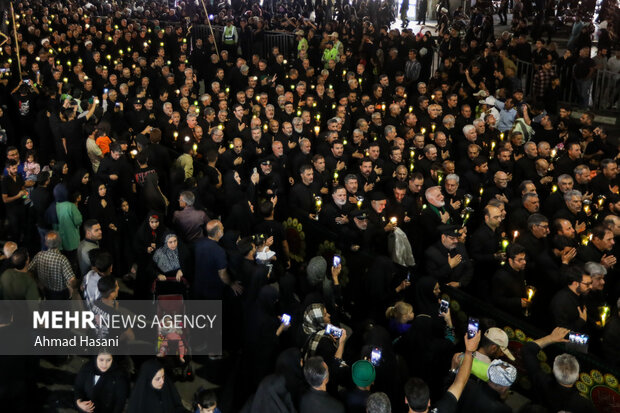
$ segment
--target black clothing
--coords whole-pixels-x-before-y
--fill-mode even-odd
[[[579,317],[578,307],[584,306],[582,298],[576,294],[567,287],[557,292],[550,303],[550,312],[553,318],[554,326],[564,327],[569,329],[572,331],[585,332],[586,322]]]
[[[93,401],[97,412],[114,413],[120,413],[124,411],[129,385],[125,374],[114,363],[104,374],[97,368],[95,358],[84,365],[80,370],[77,375],[74,388],[74,401]],[[83,412],[79,407],[78,411]]]
[[[558,384],[553,375],[544,373],[541,368],[537,356],[540,348],[534,341],[526,343],[522,348],[521,353],[522,361],[531,380],[533,388],[537,389],[535,395],[539,402],[543,403],[549,410],[555,412],[564,410],[576,413],[595,413],[597,411],[591,401],[582,397],[574,387],[568,388]]]

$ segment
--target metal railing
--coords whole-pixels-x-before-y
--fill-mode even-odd
[[[596,72],[596,76],[593,84],[592,93],[593,106],[598,109],[609,110],[620,110],[617,105],[620,100],[620,74],[605,70],[600,70]]]
[[[620,107],[617,104],[620,98],[620,74],[605,70],[597,70],[594,81],[590,91],[591,103],[591,109],[600,110],[620,111]],[[555,73],[559,77],[560,81],[561,89],[560,101],[566,103],[577,104],[578,96],[573,74],[573,66],[568,66],[560,67],[554,66]],[[526,96],[533,97],[532,85],[537,71],[536,67],[533,63],[520,60],[517,60],[517,75]]]
[[[269,31],[265,31],[261,45],[262,49],[262,54],[260,50],[253,51],[253,54],[257,52],[262,55],[267,54],[273,47],[277,46],[283,55],[289,57],[295,50],[295,41],[294,34],[285,32]],[[195,38],[200,38],[206,42],[211,33],[209,29],[208,25],[194,25],[192,29],[192,36]],[[221,44],[224,27],[213,25],[212,28],[218,48]],[[256,42],[253,35],[250,41],[252,45]]]

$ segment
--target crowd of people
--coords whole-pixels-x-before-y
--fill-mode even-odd
[[[578,28],[565,52],[543,39],[539,26],[519,13],[513,31],[495,35],[493,17],[477,9],[462,31],[446,4],[440,3],[437,31],[392,30],[393,4],[375,1],[348,3],[274,2],[209,5],[207,17],[201,3],[133,2],[129,3],[20,1],[14,5],[19,45],[6,38],[0,56],[0,148],[6,163],[2,179],[3,254],[0,263],[1,299],[58,300],[81,299],[96,313],[107,313],[125,299],[151,299],[153,282],[188,285],[187,299],[223,301],[223,361],[214,355],[203,359],[207,366],[225,362],[229,368],[215,377],[219,391],[199,389],[192,403],[196,412],[399,412],[511,412],[505,400],[517,378],[516,362],[498,318],[515,319],[551,332],[520,349],[523,370],[537,390],[522,412],[596,411],[574,386],[580,375],[576,356],[566,353],[555,358],[551,374],[542,370],[536,354],[548,345],[589,336],[588,349],[612,368],[620,368],[620,283],[617,264],[620,230],[619,142],[586,110],[578,117],[560,100],[562,88],[575,85],[582,108],[588,105],[593,76],[599,68],[620,72],[620,51],[613,25],[600,25],[597,56],[591,58],[592,33]],[[160,412],[187,411],[163,362],[178,355],[182,364],[192,363],[191,351],[165,343],[149,360],[129,362],[105,349],[81,368],[75,382],[74,407],[82,412]],[[10,411],[35,411],[38,358],[1,358],[0,401]],[[465,324],[451,315],[449,294],[458,291],[497,309]],[[305,242],[332,240],[335,250],[309,258],[299,254],[301,230],[286,230],[289,216],[309,235]],[[279,30],[295,36],[291,51],[265,47],[265,30]],[[535,69],[531,93],[524,92],[515,62],[531,62]],[[198,37],[196,27],[209,18],[225,27],[215,36]],[[12,316],[0,305],[0,330],[10,327]],[[123,342],[136,340],[133,330],[119,331]],[[118,291],[127,285],[133,297]]]

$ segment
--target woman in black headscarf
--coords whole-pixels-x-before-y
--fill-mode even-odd
[[[130,396],[128,408],[128,413],[164,413],[187,412],[183,406],[178,392],[174,385],[170,380],[165,378],[164,369],[162,365],[156,360],[149,360],[142,365],[138,378]]]
[[[57,184],[67,182],[69,170],[67,163],[63,161],[57,161],[52,168],[52,174],[49,187],[54,188]]]
[[[242,181],[240,174],[235,169],[227,172],[224,177],[223,184],[226,203],[228,210],[234,205],[244,200],[254,200],[254,190],[255,186],[252,184],[246,185]]]
[[[106,351],[100,351],[96,357],[85,364],[80,370],[77,375],[74,387],[74,399],[79,412],[122,413],[124,409],[128,391],[128,384],[126,376],[113,360],[113,356]]]
[[[298,407],[301,396],[307,388],[307,383],[303,374],[303,364],[301,352],[297,347],[292,347],[280,353],[276,361],[275,369],[275,373],[284,377],[286,382],[286,387],[292,398],[294,405]]]
[[[282,323],[278,317],[278,306],[279,294],[277,289],[272,285],[266,285],[261,288],[255,303],[249,307],[252,311],[247,315],[245,331],[246,354],[250,355],[252,369],[250,374],[252,378],[252,389],[255,389],[261,379],[272,372],[275,363],[279,348],[279,340],[280,336],[289,326]]]
[[[90,193],[90,173],[86,169],[82,168],[77,173],[73,175],[69,181],[68,189],[71,195],[78,194],[82,197],[78,204],[78,208],[83,216],[87,216],[87,206]]]
[[[154,212],[150,212],[145,221],[138,230],[134,238],[134,248],[137,265],[136,285],[134,289],[134,294],[135,298],[145,298],[149,297],[149,272],[153,255],[156,249],[163,244],[164,235],[167,231],[166,227],[160,223],[160,217],[158,213]]]
[[[420,378],[424,379],[431,389],[441,389],[443,374],[449,367],[450,354],[452,353],[455,340],[449,311],[440,315],[439,310],[440,291],[439,284],[436,278],[429,276],[418,279],[414,294],[415,317],[410,328],[402,337],[396,345],[396,349],[406,360],[411,372],[415,372]]]

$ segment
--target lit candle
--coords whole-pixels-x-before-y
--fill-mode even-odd
[[[317,196],[315,198],[316,213],[320,212],[322,203],[322,201],[321,197]]]
[[[491,141],[491,151],[493,151],[495,149],[496,143],[495,141]]]
[[[470,203],[472,201],[473,197],[471,194],[465,194],[464,197],[464,206],[466,206],[467,207]]]
[[[482,186],[479,191],[480,196],[482,196],[484,191],[484,189]]]
[[[357,208],[360,209],[361,209],[363,202],[363,197],[357,197]]]
[[[384,104],[381,105],[381,110],[384,111],[386,110],[386,105]]]
[[[426,129],[425,128],[421,128],[421,133],[424,134],[426,133]]]
[[[606,321],[608,317],[610,312],[610,308],[606,305],[598,307],[599,313],[601,320],[601,326],[604,327],[606,323]]]
[[[532,286],[528,286],[527,291],[528,301],[531,301],[536,291],[536,288]]]
[[[504,238],[503,238],[501,242],[501,246],[502,252],[506,252],[507,248],[509,244],[509,243],[508,239]]]
[[[137,149],[134,149],[130,151],[130,154],[133,156],[131,157],[135,157],[138,153]]]
[[[194,152],[196,152],[198,148],[197,144],[193,144],[193,145],[192,147]]]
[[[267,132],[268,128],[268,124],[264,124],[263,127],[264,132]]]
[[[190,141],[190,137],[189,136],[185,136],[184,138],[185,142],[189,142]]]
[[[411,106],[410,105],[408,109],[409,113],[413,112],[413,107]]]
[[[314,129],[315,135],[316,133],[317,137],[320,132],[320,126],[315,126]]]
[[[339,176],[338,171],[334,171],[333,177],[334,181],[337,181]]]
[[[390,219],[390,223],[394,225],[397,223],[397,218],[395,217],[391,217]]]
[[[504,138],[504,133],[502,133],[504,132],[500,133],[500,140],[502,140],[503,142]]]
[[[558,186],[554,184],[552,187],[551,191],[553,192],[557,192],[558,187],[556,187]]]
[[[514,243],[516,239],[519,235],[519,231],[515,230],[513,233],[513,241]]]
[[[175,141],[176,141],[178,137],[178,133],[176,130],[174,133],[173,131],[173,136]]]
[[[433,124],[431,126],[432,133],[434,133],[436,126],[433,122]]]
[[[555,148],[551,151],[551,158],[554,159],[556,157],[557,151]]]
[[[599,208],[601,208],[603,205],[606,199],[607,198],[603,195],[599,195],[597,199],[598,207]]]

